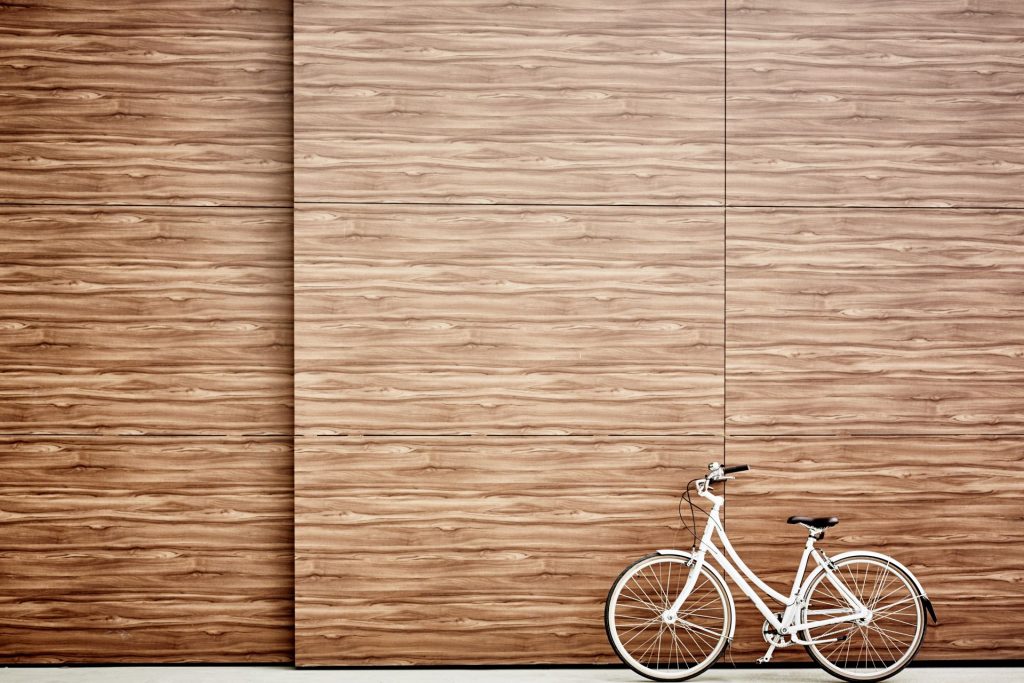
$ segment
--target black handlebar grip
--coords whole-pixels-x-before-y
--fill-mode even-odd
[[[750,469],[749,465],[742,464],[744,465],[739,465],[727,466],[723,468],[723,474],[729,474],[747,471]]]

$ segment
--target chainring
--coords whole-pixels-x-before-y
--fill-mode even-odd
[[[776,631],[774,627],[765,619],[762,626],[762,636],[766,643],[779,647],[785,647],[790,644],[789,639]],[[779,613],[775,615],[777,619],[781,620],[783,614]]]

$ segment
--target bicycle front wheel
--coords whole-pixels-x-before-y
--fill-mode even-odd
[[[842,639],[835,642],[805,646],[808,653],[823,669],[842,680],[864,682],[882,681],[896,674],[912,661],[923,641],[926,629],[925,609],[913,578],[882,558],[863,555],[846,557],[835,562],[834,576],[872,612],[871,619],[846,622],[804,631],[803,638],[810,640]],[[804,621],[823,620],[854,612],[852,607],[822,571],[813,580],[805,593]]]
[[[732,602],[722,579],[704,565],[690,595],[672,623],[667,623],[662,616],[682,591],[690,571],[685,557],[654,555],[643,558],[623,571],[610,590],[606,604],[605,625],[610,643],[621,660],[636,672],[652,680],[667,681],[681,681],[694,677],[714,664],[727,645],[734,617]]]

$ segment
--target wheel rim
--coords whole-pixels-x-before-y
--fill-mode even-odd
[[[639,563],[621,577],[610,596],[608,615],[608,630],[612,643],[620,657],[633,668],[654,678],[673,678],[693,675],[714,662],[726,644],[731,616],[723,586],[704,567],[691,594],[680,610],[676,622],[668,625],[661,617],[682,590],[689,572],[685,558],[660,557]]]
[[[916,653],[924,632],[924,614],[916,586],[903,572],[884,561],[871,558],[852,558],[838,563],[834,574],[873,614],[867,623],[847,622],[810,630],[809,637],[814,640],[846,636],[846,641],[810,646],[821,663],[833,672],[847,678],[859,680],[879,680],[903,668]],[[822,572],[808,590],[804,619],[811,621],[835,617],[850,611],[847,603]]]

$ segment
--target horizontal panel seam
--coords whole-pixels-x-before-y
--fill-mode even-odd
[[[1024,207],[1014,206],[981,205],[935,206],[896,206],[874,205],[858,205],[848,206],[844,205],[784,204],[726,204],[725,209],[823,209],[848,211],[867,210],[933,211],[1009,211],[1013,212],[1024,211]]]
[[[105,208],[164,208],[173,209],[177,208],[184,209],[270,209],[286,211],[294,208],[291,204],[271,205],[265,205],[217,204],[213,205],[199,204],[136,204],[102,203],[12,202],[0,199],[0,210],[7,207],[22,207],[35,208],[58,207]]]
[[[734,433],[726,435],[726,438],[827,438],[850,439],[878,437],[893,438],[934,438],[957,437],[1002,438],[1019,438],[1024,437],[1024,433],[1018,432],[993,433],[989,432],[961,432],[953,433],[933,432],[911,433],[881,432],[859,432],[857,433],[812,433],[808,434],[774,433]]]
[[[711,210],[720,209],[722,204],[670,204],[604,203],[600,204],[592,203],[547,203],[525,202],[413,202],[381,201],[375,202],[357,201],[329,200],[327,201],[295,201],[296,207],[303,205],[315,206],[324,205],[386,206],[390,207],[401,206],[476,207],[474,208],[485,209],[492,207],[569,207],[592,208],[687,208]]]
[[[674,204],[644,203],[548,203],[526,202],[420,202],[398,201],[358,201],[336,200],[312,201],[299,200],[294,202],[294,207],[335,205],[350,206],[386,206],[391,207],[406,206],[465,207],[484,209],[492,207],[537,207],[622,208],[706,209],[755,209],[806,210],[821,209],[850,211],[867,210],[936,211],[995,211],[1018,212],[1024,211],[1024,206],[974,205],[940,206],[833,205],[793,204]],[[241,208],[279,208],[277,207],[237,207]]]

